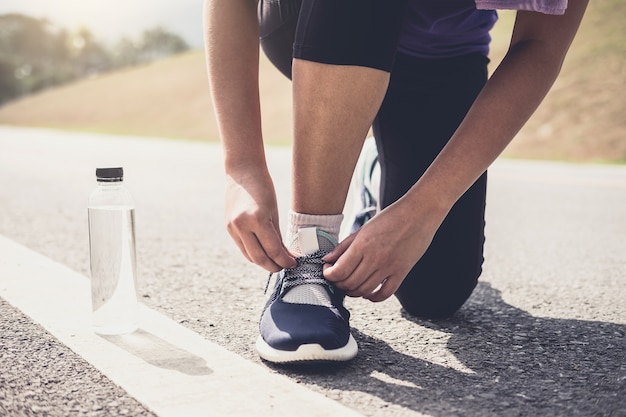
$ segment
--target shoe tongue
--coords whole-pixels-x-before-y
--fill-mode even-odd
[[[302,255],[307,255],[315,252],[319,250],[319,245],[317,233],[317,228],[313,227],[307,228],[302,228],[298,230],[298,235],[297,235],[299,250]]]

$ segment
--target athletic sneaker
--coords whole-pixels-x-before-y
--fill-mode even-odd
[[[380,165],[378,162],[378,153],[375,141],[373,137],[368,137],[365,142],[355,168],[352,181],[353,197],[354,205],[349,217],[354,218],[349,234],[356,232],[380,210],[379,199],[380,177]]]
[[[255,346],[261,358],[276,363],[331,361],[346,361],[355,357],[358,350],[357,344],[350,332],[349,319],[350,313],[343,305],[345,294],[323,277],[323,257],[336,246],[336,241],[327,233],[314,227],[299,230],[298,237],[303,255],[297,258],[297,267],[282,270],[277,276],[273,292],[263,310],[260,322],[260,335]]]

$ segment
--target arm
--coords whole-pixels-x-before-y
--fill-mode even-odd
[[[587,0],[571,0],[565,16],[552,16],[531,12],[518,12],[508,53],[486,85],[452,138],[421,178],[403,197],[376,216],[357,233],[344,240],[325,260],[336,263],[325,269],[325,276],[353,296],[361,296],[374,301],[383,301],[395,292],[408,272],[427,249],[436,231],[450,209],[460,197],[500,154],[538,107],[557,77],[566,54],[577,30],[587,5]],[[407,223],[406,218],[414,219]]]
[[[224,152],[227,181],[226,212],[228,231],[244,255],[251,261],[271,271],[276,271],[286,266],[294,266],[295,261],[282,244],[279,226],[275,191],[266,165],[261,128],[261,118],[258,81],[259,55],[258,24],[256,14],[256,0],[205,0],[204,17],[206,61],[213,102]]]
[[[572,0],[565,15],[554,16],[531,12],[518,12],[508,53],[490,79],[448,144],[416,186],[415,196],[424,192],[433,195],[432,185],[446,192],[437,192],[439,204],[448,210],[454,203],[488,167],[506,147],[535,111],[556,80],[569,47],[575,35],[587,5],[587,0]]]

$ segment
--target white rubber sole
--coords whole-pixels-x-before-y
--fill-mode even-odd
[[[257,337],[256,348],[261,358],[267,361],[275,363],[307,362],[330,361],[342,362],[351,360],[358,354],[358,347],[356,342],[352,335],[350,335],[348,342],[345,346],[337,349],[325,350],[320,344],[308,344],[299,346],[297,350],[293,351],[286,351],[274,349],[265,342],[261,336]]]

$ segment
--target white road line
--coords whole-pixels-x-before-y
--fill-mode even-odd
[[[141,330],[131,335],[110,337],[96,336],[91,329],[91,311],[88,279],[72,270],[6,238],[0,237],[0,296],[23,312],[156,414],[163,417],[224,416],[360,416],[357,412],[295,383],[283,376],[269,372],[266,368],[245,360],[183,327],[161,314],[144,306],[141,310]]]

